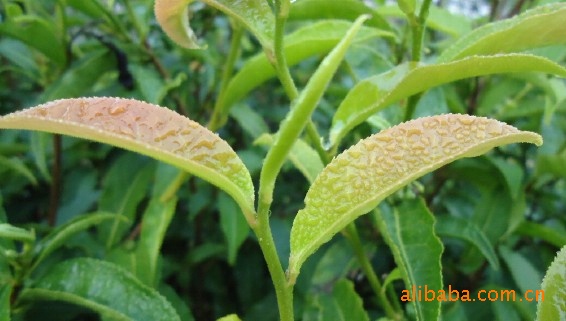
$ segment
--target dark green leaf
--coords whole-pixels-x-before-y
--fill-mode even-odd
[[[534,291],[539,289],[543,278],[542,273],[535,268],[529,260],[519,253],[513,251],[507,247],[501,246],[499,251],[503,260],[506,264],[510,272],[513,279],[522,293],[527,293],[527,291]],[[535,312],[536,306],[534,301],[528,304],[531,315],[530,314],[531,319],[535,319]]]
[[[410,200],[402,203],[393,210],[382,210],[375,217],[380,230],[393,253],[396,262],[401,271],[409,297],[413,295],[413,287],[417,288],[426,286],[436,292],[443,289],[441,259],[443,248],[442,244],[434,232],[434,217],[422,200]],[[434,300],[430,302],[418,300],[411,301],[415,309],[417,320],[437,320],[440,314],[440,301]]]
[[[87,229],[92,226],[97,225],[108,220],[125,220],[125,216],[118,215],[111,213],[97,212],[90,214],[82,215],[60,226],[54,230],[37,244],[39,251],[37,257],[34,261],[34,268],[38,265],[50,254],[65,243],[69,238]]]
[[[566,246],[566,236],[563,232],[541,224],[533,222],[527,221],[523,221],[516,230],[516,234],[522,235],[539,238],[559,248]]]
[[[220,214],[220,220],[221,228],[225,238],[227,246],[227,257],[229,265],[235,265],[238,250],[249,234],[250,228],[240,210],[235,202],[225,194],[221,193],[218,197],[217,204],[218,210]]]
[[[98,228],[101,238],[106,240],[106,244],[107,248],[111,248],[114,244],[120,240],[134,221],[138,205],[143,200],[155,170],[154,163],[148,161],[148,159],[132,153],[125,153],[114,162],[106,174],[102,184],[103,190],[98,205],[98,210],[106,212],[115,213],[127,219],[126,221],[122,220],[117,215],[113,222],[108,222],[101,224]]]
[[[2,21],[0,25],[0,33],[19,40],[25,43],[29,46],[37,50],[61,67],[65,65],[67,58],[65,45],[56,31],[55,26],[52,22],[35,15],[22,15],[6,21]]]
[[[149,286],[154,287],[157,285],[158,277],[158,266],[161,249],[167,229],[174,215],[177,202],[177,198],[173,197],[165,202],[155,198],[151,200],[142,217],[142,228],[140,238],[137,247],[137,260],[139,263],[136,275],[140,281]],[[245,224],[245,219],[241,216]]]
[[[493,247],[485,235],[474,223],[469,220],[451,216],[439,216],[436,221],[435,230],[438,235],[458,238],[466,240],[478,248],[489,262],[495,270],[499,269],[499,261]]]
[[[111,263],[87,258],[79,258],[66,261],[57,265],[31,287],[22,291],[21,300],[28,301],[48,300],[63,301],[83,306],[98,312],[102,316],[116,320],[125,321],[180,321],[179,317],[169,302],[156,291],[144,285],[128,272]]]
[[[108,50],[101,50],[99,51],[91,52],[86,55],[76,62],[69,68],[52,84],[43,92],[39,100],[42,101],[47,101],[56,99],[78,97],[92,93],[92,90],[95,84],[103,74],[115,68],[115,57]]]
[[[320,298],[321,312],[320,310],[319,320],[330,321],[348,321],[352,320],[361,321],[369,321],[369,317],[364,309],[362,300],[355,290],[352,282],[346,279],[341,279],[335,283],[331,296],[322,295]]]

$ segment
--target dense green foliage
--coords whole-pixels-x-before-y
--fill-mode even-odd
[[[112,131],[107,127],[86,128],[78,135],[136,151],[151,157],[78,138],[28,131],[0,130],[0,321],[15,320],[277,320],[291,317],[297,320],[372,320],[401,318],[427,320],[534,320],[538,303],[519,300],[527,290],[539,290],[545,273],[546,302],[538,302],[539,320],[550,320],[563,309],[564,255],[554,258],[566,242],[566,81],[566,31],[563,26],[566,4],[555,1],[493,1],[486,16],[460,15],[428,1],[399,0],[396,6],[385,1],[331,0],[229,0],[179,1],[154,17],[154,0],[0,0],[0,116],[57,99],[97,96],[131,98],[167,107],[219,134],[219,138],[193,122],[173,116],[174,122],[200,129],[187,141],[209,138],[222,145],[220,166],[209,166],[206,156],[174,159],[163,151],[111,137],[103,140],[95,133]],[[402,142],[388,150],[388,135],[366,137],[405,121],[449,112],[488,117],[543,136],[545,145],[509,144],[524,141],[540,144],[537,134],[516,131],[486,118],[452,118],[471,128],[463,137],[447,132],[463,143],[443,146],[446,156],[428,168],[426,161],[394,182],[380,181],[380,166],[359,167],[356,159],[370,155],[362,146],[377,145],[393,153],[407,148]],[[403,290],[424,286],[470,292],[471,299],[482,291],[517,290],[516,301],[479,302],[403,302]],[[35,125],[18,127],[70,134],[82,128],[74,122]],[[131,103],[155,119],[167,113],[143,103]],[[375,160],[405,168],[404,158],[375,156]],[[395,127],[393,139],[415,129],[411,123]],[[61,112],[71,104],[63,101],[52,113],[69,114]],[[483,132],[502,134],[498,141],[485,138]],[[238,166],[237,179],[232,173],[228,166]],[[188,16],[191,29],[181,28]],[[510,132],[493,131],[494,124]],[[420,143],[430,144],[425,134]],[[168,164],[187,170],[191,176]]]

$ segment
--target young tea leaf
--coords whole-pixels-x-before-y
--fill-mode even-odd
[[[563,247],[558,253],[554,260],[548,269],[542,283],[541,287],[544,292],[544,300],[538,300],[537,313],[537,321],[562,321],[566,320],[566,247]]]
[[[507,54],[509,55],[485,56],[479,56],[469,57],[448,63],[427,65],[417,65],[410,63],[400,65],[389,71],[366,79],[358,83],[348,94],[339,107],[333,118],[329,136],[332,146],[337,145],[344,136],[354,127],[367,119],[378,111],[399,100],[448,82],[466,78],[499,73],[530,72],[543,72],[566,77],[566,68],[559,65],[545,58],[523,54]]]
[[[297,64],[310,56],[326,54],[340,42],[344,35],[352,25],[350,22],[337,20],[326,20],[315,23],[309,24],[299,29],[285,37],[284,52],[288,66],[293,66]],[[225,92],[219,99],[225,115],[233,104],[246,96],[249,92],[269,79],[275,77],[276,73],[265,54],[261,53],[249,59],[230,81]],[[393,37],[392,33],[362,26],[352,42],[357,43],[378,37]]]
[[[549,5],[537,7],[513,18],[500,21],[485,25],[458,39],[458,41],[442,53],[438,60],[440,62],[444,62],[456,60],[465,57],[475,55],[487,55],[516,52],[532,48],[566,43],[566,29],[564,26],[564,17],[566,14],[566,3],[557,3]]]
[[[33,287],[23,291],[20,298],[24,301],[55,300],[80,305],[98,312],[101,316],[120,321],[181,321],[174,309],[168,301],[156,291],[144,285],[130,273],[114,264],[94,259],[79,258],[66,261],[57,265],[35,283]]]
[[[272,52],[273,48],[274,21],[274,16],[267,1],[263,0],[203,0],[203,2],[223,12],[238,21],[254,34],[267,52]],[[203,48],[197,42],[197,37],[189,25],[188,12],[188,6],[194,0],[155,0],[155,13],[157,20],[165,32],[171,39],[184,48],[193,49],[199,49]]]
[[[37,130],[74,136],[109,144],[143,154],[176,166],[209,182],[224,190],[236,200],[250,224],[254,224],[254,190],[250,175],[240,159],[227,143],[216,135],[197,123],[166,108],[131,99],[109,98],[81,98],[59,100],[0,117],[0,128]]]
[[[524,142],[542,145],[542,137],[535,133],[521,131],[504,123],[491,119],[466,115],[449,114],[422,118],[401,124],[364,139],[335,158],[320,174],[310,188],[305,199],[305,208],[297,213],[291,233],[291,251],[289,269],[291,281],[296,278],[304,261],[319,247],[356,218],[372,209],[387,196],[419,177],[459,158],[478,156],[497,146],[511,143]]]

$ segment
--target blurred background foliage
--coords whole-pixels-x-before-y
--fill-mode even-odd
[[[559,247],[566,245],[566,82],[543,74],[507,74],[458,81],[426,92],[417,107],[414,117],[452,112],[492,117],[543,135],[545,142],[541,148],[519,145],[506,146],[482,157],[461,160],[437,171],[396,194],[381,205],[383,210],[394,207],[398,200],[421,195],[437,218],[437,231],[444,243],[443,266],[444,284],[474,292],[484,289],[538,289],[543,275]],[[200,3],[191,4],[191,24],[208,48],[201,51],[182,50],[165,37],[154,19],[152,0],[0,0],[0,115],[55,99],[88,96],[128,97],[166,106],[202,124],[207,124],[218,94],[224,63],[230,47],[231,28],[227,17]],[[92,257],[114,262],[134,272],[145,263],[133,260],[140,236],[140,225],[152,196],[177,170],[139,155],[83,140],[40,133],[2,130],[0,134],[0,219],[22,228],[35,230],[39,240],[54,229],[87,213],[102,212],[120,213],[130,219],[129,223],[103,222],[70,238],[35,271],[31,281],[49,269],[52,264],[74,257]],[[170,300],[184,320],[211,320],[235,312],[246,320],[276,320],[277,312],[272,284],[257,243],[229,198],[200,179],[190,178],[180,190],[172,222],[166,231],[155,288]],[[363,1],[383,14],[396,39],[378,38],[354,44],[313,117],[324,135],[336,107],[356,81],[384,71],[407,59],[407,23],[384,1]],[[289,104],[279,84],[274,78],[261,85],[232,109],[229,121],[217,132],[235,148],[257,181],[265,149],[252,143],[260,134],[275,131]],[[338,236],[307,262],[297,285],[297,315],[307,320],[318,295],[327,293],[335,281],[344,277],[351,279],[373,321],[382,315],[368,285],[343,237]],[[534,6],[554,1],[531,0],[487,1],[436,1],[426,36],[426,62],[462,34],[486,22],[507,18]],[[294,212],[303,207],[302,200],[309,186],[304,177],[289,162],[277,183],[271,222],[279,253],[288,253],[289,234]],[[443,303],[444,320],[522,320],[534,315],[534,308],[525,302]],[[94,313],[69,304],[51,303],[28,306],[17,314],[17,320],[98,320]],[[396,266],[370,217],[364,216],[357,221],[377,272],[386,277]],[[373,116],[346,138],[345,146],[402,120],[403,113],[397,104]],[[304,85],[322,57],[314,55],[291,68],[299,88]],[[236,68],[261,49],[255,39],[245,34]],[[566,45],[541,48],[533,51],[565,66]],[[494,252],[489,258],[463,236],[486,241]],[[314,17],[292,17],[288,31],[313,22]],[[455,230],[452,222],[461,219],[469,223],[467,230]],[[397,280],[396,289],[404,288]]]

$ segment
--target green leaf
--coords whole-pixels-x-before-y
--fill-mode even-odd
[[[499,261],[494,249],[484,233],[472,222],[466,219],[450,216],[439,216],[436,221],[435,230],[438,235],[457,238],[465,240],[477,247],[489,262],[494,269],[499,270]]]
[[[354,288],[354,284],[350,281],[346,279],[341,279],[334,284],[332,295],[322,296],[320,298],[321,311],[319,316],[320,320],[331,321],[347,321],[351,320],[362,321],[369,321],[369,317],[364,309],[362,300]]]
[[[401,10],[402,11],[408,16],[414,16],[415,11],[416,7],[416,0],[398,0],[397,3],[397,4]]]
[[[321,55],[327,53],[338,44],[352,25],[350,22],[337,20],[326,20],[305,26],[285,37],[284,52],[288,66],[293,66],[307,58],[314,55]],[[267,80],[276,76],[276,72],[266,56],[262,53],[251,57],[229,82],[225,92],[219,99],[222,101],[218,103],[222,106],[224,115],[233,104],[243,98],[252,90]],[[380,36],[385,36],[392,37],[391,33],[367,27],[362,27],[352,42],[356,43]]]
[[[359,216],[373,209],[384,198],[419,177],[459,158],[478,156],[497,146],[519,142],[529,142],[538,145],[542,144],[542,137],[534,133],[520,131],[513,127],[495,120],[473,116],[448,114],[421,118],[398,125],[362,140],[335,158],[320,174],[310,188],[305,199],[305,207],[296,214],[291,233],[291,252],[289,270],[291,279],[295,279],[304,261],[321,245]]]
[[[37,266],[50,254],[65,243],[69,238],[80,232],[105,221],[114,219],[125,220],[123,216],[105,212],[97,212],[90,214],[82,215],[53,230],[50,234],[41,240],[37,245],[38,253],[35,259],[32,269]]]
[[[61,67],[65,65],[67,60],[66,53],[66,47],[57,33],[54,24],[50,21],[34,15],[22,15],[6,21],[2,21],[0,25],[0,33],[19,40],[31,47],[37,50]]]
[[[175,321],[180,319],[170,303],[156,291],[144,285],[131,274],[125,270],[113,264],[95,259],[79,258],[69,260],[57,265],[31,287],[24,290],[20,296],[23,301],[50,300],[61,301],[79,305],[94,310],[104,317],[122,321]]]
[[[492,162],[502,175],[505,181],[511,197],[516,200],[521,190],[522,186],[522,181],[524,176],[524,172],[522,166],[511,159],[506,161],[500,158],[489,158],[489,161]]]
[[[385,30],[390,30],[391,28],[386,20],[375,10],[369,7],[365,3],[355,0],[302,0],[293,2],[289,14],[289,20],[305,20],[322,19],[326,20],[335,19],[341,19],[353,21],[363,14],[367,14],[372,15],[365,24],[369,26]]]
[[[226,142],[197,123],[166,108],[130,99],[112,98],[81,98],[59,100],[4,116],[0,118],[0,128],[37,130],[74,136],[109,144],[143,154],[176,166],[213,184],[224,190],[236,200],[250,224],[255,224],[254,209],[254,190],[250,175],[238,156]]]
[[[548,269],[542,283],[541,287],[544,292],[544,300],[538,301],[537,312],[537,321],[562,321],[566,320],[566,247],[563,247],[557,254],[554,260]]]
[[[533,48],[566,43],[566,28],[564,28],[564,16],[566,13],[566,3],[557,3],[544,6],[537,7],[515,17],[485,25],[460,38],[449,48],[444,51],[438,59],[439,62],[444,62],[451,61],[474,55],[488,55],[515,52]]]
[[[566,235],[562,232],[547,226],[537,223],[529,221],[523,221],[518,227],[515,231],[518,235],[522,235],[539,238],[559,248],[566,246]]]
[[[56,99],[78,97],[92,93],[92,88],[102,75],[115,68],[115,56],[105,49],[89,53],[82,57],[69,68],[53,83],[41,94],[39,101],[48,101]]]
[[[382,210],[375,217],[376,222],[387,243],[391,249],[397,265],[401,271],[406,288],[402,294],[411,297],[419,287],[426,287],[432,290],[437,294],[443,289],[441,259],[443,248],[442,244],[434,232],[434,216],[428,209],[423,200],[414,199],[405,201],[392,210]],[[411,300],[418,320],[437,320],[440,314],[440,300],[434,300],[430,302],[418,300]]]
[[[217,204],[220,215],[220,222],[222,231],[226,240],[227,245],[228,263],[233,266],[236,262],[237,253],[239,248],[245,240],[249,234],[249,227],[243,217],[240,213],[241,212],[234,201],[223,193],[218,196]]]
[[[221,318],[217,319],[217,321],[241,321],[241,319],[235,314],[232,314],[225,316]]]
[[[282,122],[278,131],[274,138],[273,147],[268,150],[260,176],[259,207],[261,207],[265,204],[271,204],[273,197],[273,192],[276,178],[290,150],[311,118],[312,113],[320,101],[327,87],[341,63],[348,49],[352,43],[353,39],[360,29],[367,16],[361,16],[354,23],[338,44],[323,60],[309,80],[307,84],[300,94],[294,101],[290,111]]]
[[[177,198],[173,197],[165,202],[161,202],[158,198],[153,198],[150,202],[143,215],[142,222],[142,227],[140,237],[136,250],[137,262],[144,262],[138,265],[137,274],[138,279],[148,286],[156,287],[158,279],[158,267],[160,251],[164,240],[166,231],[170,224],[174,214],[177,202]]]
[[[311,184],[322,170],[324,166],[317,152],[305,142],[300,139],[296,140],[296,141],[288,155],[289,159],[293,164],[307,179]],[[273,135],[267,134],[263,134],[253,143],[255,144],[269,146],[273,145]]]
[[[8,158],[0,155],[0,164],[2,167],[7,168],[21,175],[26,178],[33,185],[37,185],[37,180],[33,173],[30,170],[20,159],[16,158]]]
[[[463,15],[452,13],[443,8],[435,6],[430,6],[429,13],[426,23],[426,27],[434,30],[446,33],[456,38],[469,32],[472,28],[472,22],[470,18]],[[405,15],[396,4],[380,6],[375,10],[384,17],[397,18],[404,18]]]
[[[102,193],[99,199],[98,208],[101,211],[119,214],[125,218],[125,221],[117,216],[113,222],[106,222],[97,226],[99,237],[105,241],[108,250],[125,236],[124,234],[129,232],[138,212],[138,206],[145,196],[148,188],[152,182],[152,177],[155,171],[155,164],[145,157],[131,153],[125,153],[115,160],[103,179],[102,184]],[[129,184],[124,184],[124,182],[129,182]]]
[[[509,55],[485,56],[478,56],[470,57],[448,63],[427,65],[411,63],[402,64],[389,71],[366,79],[358,83],[348,94],[339,107],[333,118],[330,134],[330,143],[335,147],[345,135],[353,128],[367,119],[373,114],[397,101],[439,85],[453,81],[466,78],[499,73],[529,72],[538,71],[566,77],[566,68],[559,65],[545,58],[523,54],[507,54]]]
[[[503,260],[506,264],[510,272],[513,279],[522,293],[527,293],[527,291],[533,291],[538,290],[543,279],[542,274],[533,265],[529,260],[519,253],[511,251],[508,247],[502,246],[499,251]],[[532,321],[535,317],[535,302],[534,301],[526,303]]]
[[[12,286],[8,282],[8,280],[0,279],[0,321],[10,321],[10,316],[11,312],[10,305],[11,307],[10,301],[12,293]]]
[[[39,132],[33,132],[30,136],[30,142],[31,152],[35,161],[36,166],[43,177],[46,181],[51,182],[51,175],[47,165],[47,159],[46,150],[48,143],[52,141],[53,136],[45,133]]]
[[[230,16],[243,25],[256,36],[268,54],[273,54],[273,36],[275,28],[275,21],[274,16],[266,0],[241,0],[237,1],[229,0],[201,0],[205,3],[217,9]],[[188,11],[188,6],[194,0],[155,0],[155,13],[157,20],[166,34],[179,45],[185,48],[192,49],[201,49],[194,32],[189,26]]]
[[[265,133],[269,132],[269,128],[267,124],[261,115],[260,115],[250,107],[244,104],[239,104],[230,109],[230,114],[238,123],[251,137],[256,138]]]
[[[16,227],[7,223],[0,223],[0,238],[20,241],[28,243],[33,243],[35,240],[35,234],[33,231],[29,231],[21,228]]]

